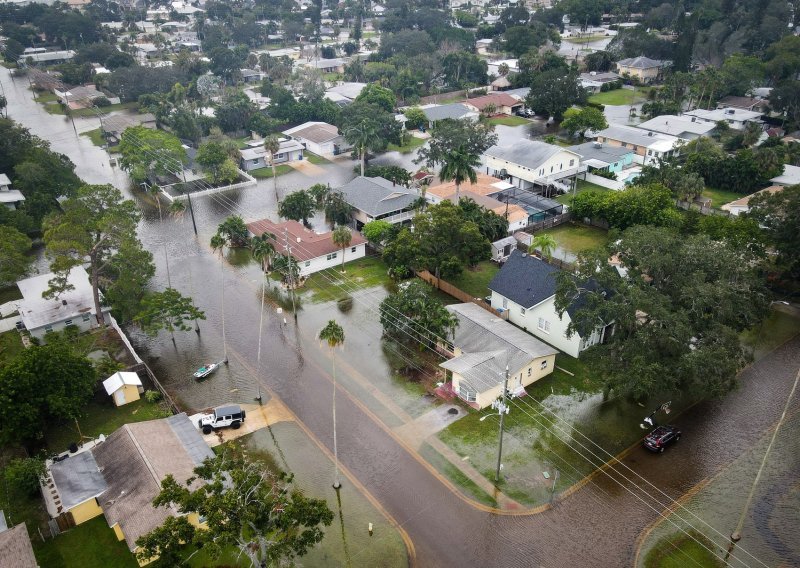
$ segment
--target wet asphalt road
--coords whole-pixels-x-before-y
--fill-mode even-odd
[[[338,398],[339,444],[341,462],[407,531],[414,544],[416,565],[424,566],[620,566],[632,563],[638,534],[662,514],[670,498],[677,498],[703,480],[713,475],[757,440],[777,419],[800,364],[800,338],[796,338],[742,373],[741,388],[722,400],[702,403],[674,421],[685,432],[680,444],[663,455],[653,455],[635,447],[622,462],[666,493],[666,497],[623,468],[596,475],[585,487],[556,503],[553,510],[530,516],[505,516],[480,511],[453,494],[425,465],[408,452],[372,414],[342,389]],[[154,207],[134,194],[146,212],[139,231],[141,240],[155,254],[159,272],[154,286],[166,285],[163,255],[156,252],[166,246],[171,262],[173,285],[191,293],[209,316],[199,340],[192,334],[179,337],[177,350],[168,340],[147,341],[133,333],[135,340],[169,388],[175,391],[185,405],[195,409],[227,400],[249,401],[256,392],[255,378],[258,300],[253,266],[226,266],[226,323],[232,365],[212,380],[197,387],[188,377],[198,363],[221,354],[220,264],[206,244],[217,223],[234,209],[249,219],[275,214],[271,186],[263,182],[257,187],[216,198],[207,197],[194,201],[201,235],[194,240],[188,221],[159,221]],[[281,326],[282,317],[270,310],[265,319],[265,352],[258,380],[277,394],[327,447],[332,448],[329,365],[327,356],[300,315],[300,325]],[[127,190],[126,176],[109,167],[107,154],[82,137],[78,140],[64,117],[46,115],[31,99],[23,80],[12,85],[5,69],[0,74],[8,97],[10,116],[52,141],[53,148],[70,156],[82,178],[94,183],[109,182]],[[283,188],[303,187],[315,182],[298,174],[279,177]],[[353,176],[349,163],[330,171],[332,186]],[[79,131],[95,127],[91,120],[77,121]],[[733,565],[758,565],[737,552],[744,562]],[[715,536],[720,546],[726,538]]]

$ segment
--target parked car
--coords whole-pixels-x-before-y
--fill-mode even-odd
[[[214,408],[212,412],[201,416],[197,424],[204,434],[209,434],[214,430],[221,428],[230,427],[237,430],[245,420],[246,416],[246,412],[238,405],[227,405]]]
[[[646,448],[655,452],[664,452],[666,447],[680,440],[681,432],[677,427],[669,425],[662,425],[657,427],[644,438],[643,443]]]

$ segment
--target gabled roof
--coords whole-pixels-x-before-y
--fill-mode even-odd
[[[517,98],[505,93],[493,93],[483,96],[466,100],[464,104],[474,107],[481,110],[492,104],[496,107],[506,106],[508,107],[519,106],[521,103]]]
[[[288,238],[292,257],[299,261],[305,261],[336,252],[342,249],[333,242],[332,231],[319,234],[307,228],[297,221],[287,221],[275,223],[267,219],[264,219],[247,224],[247,228],[253,235],[260,236],[265,233],[275,234],[274,245],[276,250],[281,254],[285,255],[287,250],[286,242]],[[351,247],[366,243],[366,239],[358,232],[351,231]]]
[[[620,146],[614,146],[597,142],[590,142],[572,146],[571,145],[568,149],[580,155],[582,161],[593,160],[598,160],[609,164],[614,163],[628,155],[633,153],[632,148],[624,148]]]
[[[39,566],[35,557],[29,535],[27,531],[26,524],[23,522],[10,529],[0,532],[0,568],[36,568]]]
[[[336,190],[343,194],[346,202],[355,208],[373,217],[377,217],[406,209],[418,198],[417,194],[403,187],[381,177],[367,177],[359,176]]]
[[[489,148],[485,153],[487,157],[491,157],[529,168],[533,170],[540,168],[548,159],[562,152],[568,152],[575,155],[576,159],[581,156],[565,148],[539,141],[525,140],[519,140],[515,144],[508,146],[500,146],[496,145]]]
[[[716,128],[716,124],[707,122],[699,121],[695,118],[673,115],[660,115],[636,126],[640,129],[679,137],[683,134],[687,133],[702,136],[707,134]]]
[[[142,386],[142,381],[136,372],[127,372],[118,371],[102,382],[107,394],[111,395],[124,386]]]
[[[420,107],[429,122],[434,122],[446,119],[458,119],[476,115],[475,111],[463,104],[459,103],[452,103],[452,104],[428,106],[429,107]]]
[[[790,186],[800,184],[800,167],[786,164],[781,175],[771,178],[770,181],[774,184],[785,186]]]
[[[624,59],[617,62],[617,65],[630,68],[642,69],[646,69],[660,67],[664,67],[670,65],[672,61],[651,59],[644,56],[639,56],[639,57]]]
[[[68,282],[75,288],[61,294],[58,299],[46,299],[41,296],[49,287],[48,283],[55,275],[51,273],[39,275],[18,281],[17,285],[24,299],[18,301],[20,316],[27,329],[35,329],[49,324],[79,317],[86,313],[94,313],[94,302],[92,289],[87,272],[82,266],[74,266],[68,274]],[[102,307],[104,311],[109,308]]]
[[[488,288],[525,308],[530,308],[553,296],[556,290],[556,276],[560,270],[538,258],[516,250],[514,250],[501,269],[489,283]]]
[[[316,143],[324,143],[339,137],[339,132],[336,126],[323,122],[315,122],[307,122],[296,127],[283,131],[283,134],[292,136],[296,138],[301,138]]]
[[[538,358],[554,355],[558,352],[553,348],[513,325],[473,303],[465,303],[447,306],[447,310],[457,316],[459,322],[454,334],[453,345],[461,350],[463,354],[441,364],[441,367],[457,372],[477,390],[481,392],[495,387],[503,381],[506,365],[512,373]]]
[[[719,208],[726,211],[730,211],[735,208],[748,208],[750,199],[759,194],[769,194],[771,195],[779,192],[785,189],[785,186],[778,185],[774,185],[756,192],[723,205]]]
[[[623,125],[610,125],[609,127],[596,133],[597,136],[638,146],[648,147],[657,142],[666,142],[673,145],[678,143],[679,138],[665,134],[657,133]]]

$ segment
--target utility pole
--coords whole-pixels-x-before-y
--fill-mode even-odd
[[[198,236],[198,233],[194,214],[193,209],[190,191],[187,190],[186,183],[185,169],[181,163],[181,170],[183,182],[183,190],[188,198],[189,209],[192,221],[195,236]]]
[[[287,261],[289,282],[290,294],[292,301],[292,305],[295,322],[297,322],[297,316],[295,300],[294,281],[294,269],[292,265],[293,259],[292,259],[290,242],[288,236],[288,230],[284,227],[284,235],[287,257]]]
[[[495,401],[492,406],[497,409],[500,416],[499,439],[498,455],[495,480],[499,484],[500,477],[503,441],[504,427],[504,416],[509,413],[509,408],[506,404],[506,398],[508,390],[509,370],[508,364],[506,367],[502,393],[500,401]]]

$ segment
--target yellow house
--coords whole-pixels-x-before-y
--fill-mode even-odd
[[[107,379],[103,381],[103,385],[108,395],[111,396],[116,406],[121,406],[140,399],[140,394],[144,391],[140,377],[134,372],[124,372],[120,371],[115,373]]]
[[[658,80],[662,77],[664,70],[671,65],[671,61],[661,60],[656,60],[643,56],[625,59],[621,60],[616,63],[617,71],[620,75],[626,75],[630,77],[638,79],[641,83],[650,83]]]
[[[137,551],[136,540],[161,525],[168,516],[176,516],[180,514],[177,510],[165,507],[154,507],[152,503],[160,491],[161,481],[170,473],[178,482],[185,482],[205,459],[213,457],[213,453],[184,412],[168,418],[124,425],[106,438],[85,446],[67,459],[56,461],[48,460],[48,475],[42,486],[48,511],[62,525],[71,526],[79,524],[102,514],[119,539],[125,541],[132,552]],[[189,522],[200,527],[201,521],[195,514],[188,517]],[[202,482],[196,480],[191,488]]]
[[[459,319],[453,338],[454,357],[439,365],[452,374],[452,389],[455,394],[475,408],[481,409],[487,407],[502,394],[503,383],[508,369],[508,387],[510,392],[517,395],[523,395],[525,387],[553,372],[557,350],[472,302],[447,306],[448,310]]]

